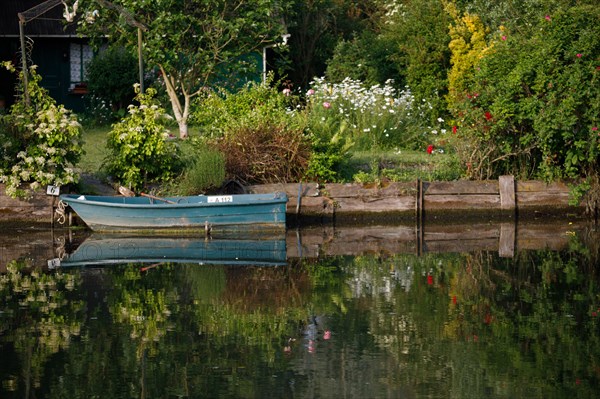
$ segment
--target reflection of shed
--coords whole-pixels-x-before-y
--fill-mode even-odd
[[[67,23],[63,15],[65,8],[59,4],[33,20],[26,23],[25,30],[28,64],[37,65],[37,70],[42,78],[42,86],[49,90],[51,96],[58,102],[73,110],[78,111],[83,109],[82,95],[87,92],[84,81],[85,71],[85,64],[93,56],[93,52],[86,39],[76,37],[76,23]],[[0,61],[11,61],[20,69],[21,61],[21,49],[19,39],[19,24],[18,14],[23,12],[44,2],[39,0],[4,0],[2,4],[2,13],[0,13]],[[5,97],[7,107],[14,102],[14,88],[16,80],[14,75],[3,69],[0,72],[0,98]]]

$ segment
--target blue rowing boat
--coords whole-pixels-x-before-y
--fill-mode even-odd
[[[287,196],[283,193],[274,193],[270,194],[248,194],[234,195],[169,197],[161,198],[150,196],[127,197],[82,195],[72,194],[61,195],[60,200],[71,207],[84,222],[94,231],[138,231],[196,229],[212,229],[216,227],[225,227],[232,229],[266,228],[285,229]]]

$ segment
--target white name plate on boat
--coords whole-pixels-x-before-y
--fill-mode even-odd
[[[233,196],[210,196],[208,197],[207,198],[207,202],[210,203],[224,203],[233,202]]]

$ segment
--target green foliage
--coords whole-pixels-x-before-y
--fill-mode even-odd
[[[209,189],[219,187],[224,181],[226,176],[225,161],[224,155],[219,151],[205,144],[192,139],[195,142],[193,146],[193,155],[182,176],[177,183],[177,190],[183,195],[192,195],[205,192]]]
[[[279,2],[272,0],[220,0],[207,2],[203,0],[154,2],[131,0],[121,0],[113,2],[135,16],[135,20],[147,27],[144,37],[144,59],[150,68],[160,68],[162,81],[169,97],[173,113],[179,125],[181,138],[188,137],[187,121],[191,99],[197,95],[225,70],[230,71],[241,61],[242,67],[248,64],[241,57],[280,39],[283,26],[280,19],[273,16],[279,15]],[[94,14],[97,4],[91,1],[81,5],[89,17],[82,20],[79,32],[98,37],[109,37],[112,43],[119,42],[131,50],[137,49],[137,32],[130,19],[124,18],[118,7],[105,8],[102,12]]]
[[[413,94],[418,101],[424,100],[431,106],[424,110],[428,119],[432,121],[446,114],[446,106],[444,98],[448,91],[447,72],[450,66],[450,50],[448,46],[450,39],[448,31],[450,19],[443,7],[443,2],[439,0],[422,0],[418,1],[398,2],[388,2],[381,23],[381,41],[385,43],[388,54],[385,58],[388,64],[393,64],[401,78],[394,78],[410,87]]]
[[[148,89],[145,93],[141,93],[136,85],[137,94],[136,99],[139,105],[129,105],[128,110],[129,114],[121,122],[114,124],[107,141],[107,146],[110,152],[106,161],[107,171],[123,184],[129,186],[133,189],[139,189],[147,183],[153,181],[166,181],[170,179],[177,164],[177,148],[169,139],[169,133],[165,126],[165,111],[154,101],[155,89]]]
[[[198,128],[202,136],[209,138],[215,138],[222,137],[242,128],[259,124],[278,124],[293,125],[301,122],[294,114],[288,111],[298,102],[295,98],[278,91],[272,81],[271,75],[265,84],[250,82],[237,91],[222,90],[205,90],[202,96],[196,98],[190,118],[190,123]]]
[[[102,51],[91,60],[87,66],[87,81],[90,94],[93,98],[93,105],[97,105],[91,109],[101,111],[98,117],[102,117],[102,104],[114,112],[125,108],[131,101],[135,95],[132,87],[139,79],[137,60],[130,52],[121,47],[111,47],[106,50]]]
[[[223,90],[218,93],[210,90],[197,100],[192,119],[204,137],[212,140],[224,156],[228,177],[247,183],[265,183],[279,181],[298,181],[303,175],[309,155],[309,144],[304,135],[304,121],[300,114],[290,109],[298,100],[286,90],[284,94],[271,86],[269,81],[265,84],[249,83],[237,92]]]
[[[369,86],[380,84],[384,85],[387,81],[394,80],[396,86],[403,86],[404,79],[402,74],[398,69],[398,64],[389,61],[393,53],[390,50],[391,43],[382,35],[378,35],[374,32],[370,30],[363,30],[360,36],[356,36],[350,40],[342,40],[338,42],[333,55],[327,64],[327,68],[325,75],[330,82],[341,83],[344,79],[349,78],[355,81],[360,81]]]
[[[293,66],[288,72],[288,77],[301,88],[307,88],[314,76],[323,76],[327,68],[327,63],[336,52],[341,52],[335,49],[341,40],[350,41],[354,36],[358,36],[369,27],[370,21],[369,17],[375,13],[378,7],[376,0],[357,1],[321,0],[306,1],[302,0],[290,1],[284,17],[289,26],[290,40],[290,56]]]
[[[6,193],[13,197],[27,196],[24,185],[28,182],[28,187],[33,190],[48,185],[61,186],[77,182],[79,175],[73,168],[82,155],[81,142],[81,127],[76,116],[62,106],[57,104],[40,85],[41,78],[37,73],[33,65],[28,74],[28,88],[29,104],[27,104],[23,92],[22,71],[19,75],[19,89],[21,93],[19,100],[11,108],[9,114],[1,116],[0,137],[2,144],[0,148],[0,182],[6,183]],[[16,73],[15,68],[9,63],[2,63],[5,68]]]
[[[461,90],[456,90],[454,99],[451,104],[461,134],[457,144],[462,161],[466,163],[472,177],[490,177],[505,173],[511,173],[524,177],[540,177],[551,179],[583,177],[597,173],[600,147],[598,132],[600,109],[600,91],[598,61],[595,57],[600,53],[600,12],[593,6],[580,6],[556,10],[550,15],[539,15],[534,29],[526,34],[500,26],[494,37],[493,44],[477,62],[468,81]]]

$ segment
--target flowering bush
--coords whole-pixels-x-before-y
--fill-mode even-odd
[[[173,143],[168,140],[169,132],[165,127],[165,110],[155,103],[154,97],[157,91],[150,88],[144,93],[140,92],[139,85],[135,85],[139,106],[129,105],[128,110],[129,115],[119,122],[113,125],[107,141],[107,146],[110,151],[106,164],[107,171],[123,184],[137,190],[149,181],[166,181],[172,177],[173,170],[177,163],[177,149]]]
[[[311,84],[312,95],[308,96],[308,115],[311,134],[321,137],[330,137],[342,133],[346,140],[352,142],[357,150],[373,149],[404,148],[419,148],[426,142],[431,132],[431,128],[427,126],[424,110],[430,106],[424,102],[417,103],[408,88],[398,93],[389,80],[384,86],[376,85],[367,88],[359,81],[347,78],[342,83],[334,84],[326,82],[324,78],[317,78]]]
[[[3,117],[0,138],[3,144],[0,150],[2,157],[0,164],[0,182],[6,183],[6,193],[13,197],[22,197],[26,195],[24,184],[28,183],[28,187],[34,190],[47,185],[61,186],[77,182],[79,177],[73,167],[78,161],[82,153],[81,144],[81,127],[76,116],[62,106],[57,104],[39,84],[41,77],[36,73],[34,65],[29,71],[28,90],[29,104],[27,104],[22,91],[18,102],[12,106],[9,114]],[[15,68],[9,63],[2,63],[5,68],[16,73]],[[22,83],[22,72],[20,76]]]
[[[450,105],[457,123],[457,149],[472,178],[488,178],[508,173],[524,178],[541,177],[547,179],[589,177],[598,175],[600,160],[600,139],[595,129],[600,123],[600,75],[598,55],[600,51],[600,13],[596,7],[582,5],[565,9],[558,9],[550,16],[540,12],[530,31],[522,32],[500,26],[496,32],[484,38],[489,44],[480,44],[476,62],[461,70],[464,75],[471,74],[470,79],[464,79],[453,87]],[[456,29],[456,42],[462,42]],[[483,36],[483,27],[478,30]]]

